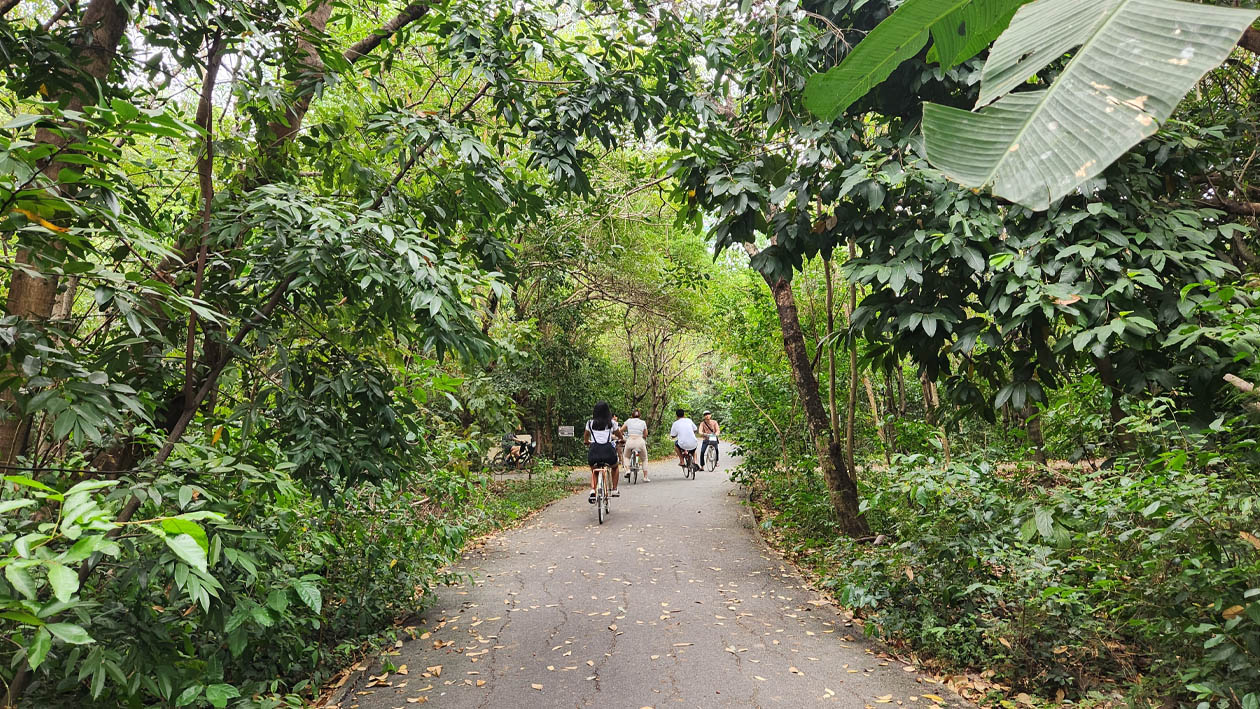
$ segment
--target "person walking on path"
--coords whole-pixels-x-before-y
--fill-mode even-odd
[[[626,421],[622,430],[625,436],[624,454],[628,465],[629,459],[634,452],[638,452],[640,460],[643,465],[643,482],[650,482],[647,472],[646,463],[648,459],[648,453],[646,444],[647,424],[640,416],[640,410],[635,409],[631,418]]]

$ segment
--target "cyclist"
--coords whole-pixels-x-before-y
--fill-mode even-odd
[[[679,407],[676,411],[676,420],[672,425],[670,431],[670,437],[674,439],[676,452],[678,456],[680,467],[685,465],[684,452],[694,453],[699,445],[696,435],[697,426],[690,418],[686,417],[684,409]]]
[[[591,473],[591,489],[588,500],[593,505],[596,501],[597,475],[595,469],[597,465],[606,464],[610,467],[611,483],[611,496],[618,497],[618,461],[616,449],[616,441],[623,439],[623,435],[614,422],[607,402],[601,401],[594,406],[592,417],[586,424],[583,441],[588,445],[588,462]]]
[[[703,412],[703,418],[699,426],[699,432],[702,438],[699,460],[700,465],[704,465],[706,452],[711,446],[716,456],[718,451],[718,442],[715,438],[711,440],[709,436],[718,436],[720,433],[720,426],[717,421],[712,418],[711,411],[707,410]]]
[[[625,441],[625,455],[628,467],[629,457],[633,452],[638,452],[640,460],[643,466],[643,482],[650,482],[646,469],[647,455],[646,439],[647,427],[646,422],[640,418],[641,410],[635,409],[632,417],[625,422],[622,430],[626,437]]]

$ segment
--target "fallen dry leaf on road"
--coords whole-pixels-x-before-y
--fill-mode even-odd
[[[941,704],[945,704],[945,700],[941,697],[937,695],[933,694],[923,694],[922,696],[933,701]]]
[[[541,684],[540,684],[535,683],[530,685],[533,689],[541,691],[543,689],[543,685]]]
[[[436,677],[440,677],[442,670],[441,664],[436,666],[431,666],[426,668],[426,671],[430,673]]]

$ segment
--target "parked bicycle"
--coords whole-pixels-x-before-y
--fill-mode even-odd
[[[531,438],[527,441],[513,435],[504,436],[500,449],[495,452],[489,463],[493,471],[500,472],[529,468],[535,460],[537,443]]]

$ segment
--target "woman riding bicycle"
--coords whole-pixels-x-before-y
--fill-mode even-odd
[[[612,419],[610,408],[607,402],[601,401],[594,406],[592,417],[586,424],[583,441],[588,445],[588,462],[591,473],[591,490],[589,496],[589,503],[596,503],[597,466],[604,465],[609,466],[612,489],[610,495],[618,498],[618,457],[616,449],[616,441],[624,439],[623,435]]]
[[[645,421],[640,418],[640,410],[635,409],[632,417],[626,421],[622,430],[626,437],[625,450],[624,454],[627,462],[634,453],[638,453],[640,463],[643,467],[643,482],[650,482],[646,469],[647,453],[646,441],[647,425]]]

